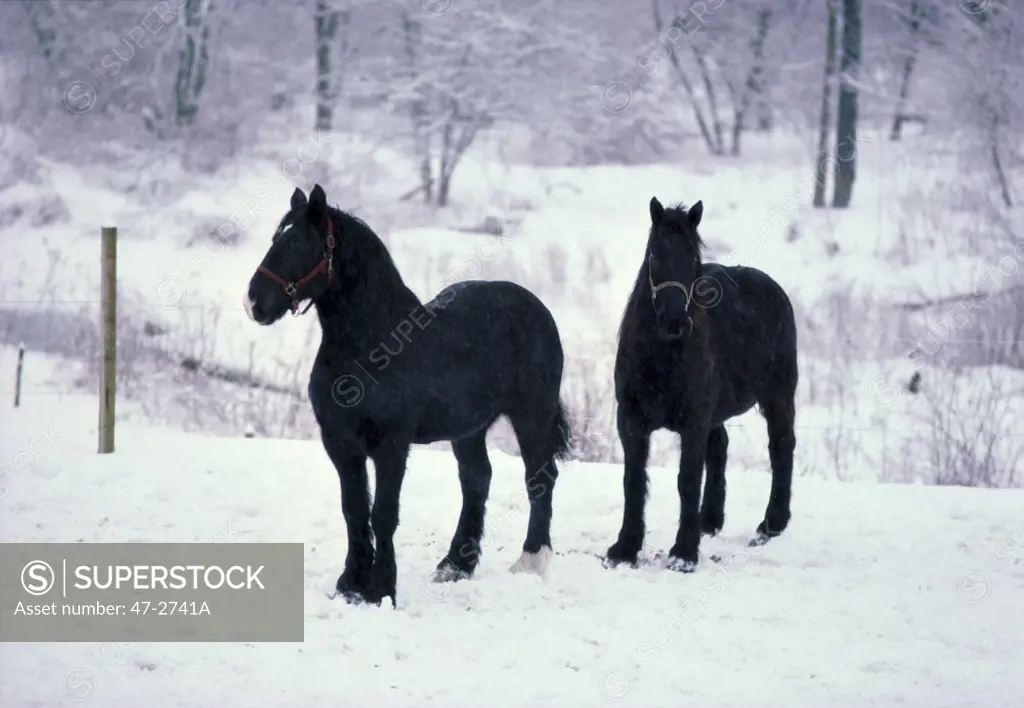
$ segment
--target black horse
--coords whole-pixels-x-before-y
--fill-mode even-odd
[[[463,498],[461,514],[447,555],[438,565],[434,580],[449,581],[470,576],[477,565],[492,472],[485,443],[486,432],[504,414],[513,425],[525,466],[530,513],[522,557],[510,568],[544,574],[551,555],[552,492],[558,475],[555,459],[566,459],[572,436],[559,395],[564,357],[559,332],[551,313],[534,294],[511,282],[466,281],[447,287],[426,305],[407,287],[382,241],[366,223],[326,203],[325,191],[317,184],[308,198],[297,188],[264,258],[250,282],[244,305],[251,319],[261,325],[271,325],[306,299],[315,304],[324,335],[310,375],[308,393],[325,448],[340,477],[342,510],[347,528],[348,554],[336,590],[349,601],[379,603],[387,596],[395,606],[397,575],[393,538],[398,523],[400,491],[411,445],[450,440],[456,457]],[[366,458],[373,460],[376,481],[372,512],[369,503]]]
[[[701,263],[702,241],[697,229],[702,216],[702,203],[666,208],[654,197],[650,203],[651,224],[645,256],[622,319],[614,373],[618,432],[624,453],[624,517],[618,540],[607,550],[606,568],[625,562],[635,566],[645,535],[644,511],[647,497],[649,440],[653,431],[665,428],[681,436],[681,454],[678,485],[681,506],[679,528],[666,566],[688,573],[696,569],[701,532],[716,535],[724,525],[725,479],[728,440],[724,422],[758,405],[767,422],[772,481],[765,517],[750,545],[760,545],[783,532],[789,522],[793,458],[795,397],[798,379],[797,340],[794,311],[784,290],[766,274],[754,268]],[[702,472],[706,461],[707,477],[700,506]]]

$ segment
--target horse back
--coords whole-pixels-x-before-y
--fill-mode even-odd
[[[512,282],[474,280],[455,283],[445,288],[422,306],[430,322],[407,347],[412,355],[407,364],[421,372],[430,372],[429,381],[444,383],[449,389],[470,397],[481,396],[501,398],[503,393],[512,394],[522,381],[543,373],[549,373],[552,380],[560,381],[563,363],[563,353],[557,325],[551,313],[538,297],[524,287]]]
[[[709,308],[708,316],[723,394],[736,400],[738,405],[764,397],[767,388],[784,382],[795,386],[797,373],[797,340],[794,311],[790,299],[778,282],[759,269],[743,266],[725,266],[715,263],[704,264],[703,272],[720,284],[722,291],[721,302]]]
[[[703,304],[707,309],[718,351],[722,354],[734,353],[745,356],[782,351],[796,353],[795,316],[791,301],[779,283],[759,269],[745,266],[726,266],[716,263],[705,263],[702,275],[713,280],[713,295],[719,298],[718,303],[711,300]],[[753,344],[756,352],[748,351]]]

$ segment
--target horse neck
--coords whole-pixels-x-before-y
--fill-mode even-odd
[[[643,263],[636,278],[634,286],[625,309],[623,324],[642,331],[656,326],[655,316],[652,302],[647,252],[645,251]]]
[[[380,344],[420,303],[418,298],[406,285],[383,245],[374,235],[372,241],[369,237],[363,245],[366,250],[377,249],[381,251],[368,258],[364,256],[354,264],[354,273],[346,271],[338,248],[333,255],[333,268],[337,282],[315,303],[323,334],[323,343],[331,346],[333,350],[344,352],[352,351],[353,356],[364,354]]]

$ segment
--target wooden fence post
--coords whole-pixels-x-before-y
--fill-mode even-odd
[[[14,405],[15,408],[19,407],[23,372],[23,363],[25,350],[25,346],[23,342],[19,343],[16,373]]]
[[[98,454],[105,454],[114,452],[114,435],[116,388],[116,346],[117,330],[116,307],[116,247],[117,231],[116,227],[102,227],[101,232],[101,324],[102,356],[100,379],[98,440]]]

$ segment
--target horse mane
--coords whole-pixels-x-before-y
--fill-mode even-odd
[[[336,271],[344,274],[344,281],[351,284],[351,290],[357,290],[363,303],[370,299],[372,308],[384,308],[378,313],[391,312],[396,310],[407,311],[419,304],[419,300],[405,283],[398,268],[384,242],[367,222],[335,205],[328,205],[327,212],[335,222],[335,236],[337,243],[334,254]],[[351,312],[352,304],[344,295],[337,304]]]
[[[643,259],[634,281],[633,287],[622,314],[618,329],[618,338],[623,338],[625,325],[630,312],[635,305],[643,296],[643,292],[647,286],[648,274],[648,257],[650,246],[654,233],[654,226],[652,223],[648,230],[648,237]],[[663,222],[667,222],[670,227],[673,222],[685,220],[690,207],[681,201],[672,205],[666,206]],[[693,232],[698,252],[702,254],[705,248],[705,244],[697,228],[686,227]]]
[[[353,214],[342,209],[336,205],[329,205],[327,211],[337,224],[335,238],[339,241],[336,249],[354,256],[353,263],[342,263],[341,266],[356,266],[352,274],[359,280],[373,272],[377,274],[382,270],[394,274],[398,283],[402,282],[400,273],[384,242],[368,223]],[[362,267],[367,260],[371,261],[376,268],[369,269]]]

